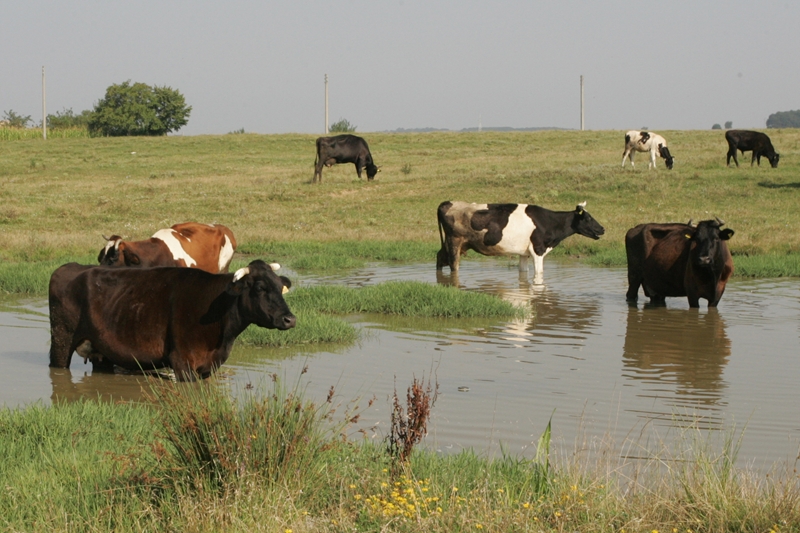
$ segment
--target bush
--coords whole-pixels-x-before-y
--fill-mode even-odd
[[[330,125],[329,132],[334,133],[351,133],[356,131],[356,125],[351,124],[347,119],[341,118],[340,120]]]

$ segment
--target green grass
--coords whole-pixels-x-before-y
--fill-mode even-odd
[[[194,384],[152,383],[150,403],[129,404],[90,401],[0,410],[0,529],[7,531],[70,531],[303,532],[378,531],[398,532],[537,531],[620,532],[685,531],[736,532],[797,531],[800,520],[800,486],[795,472],[775,470],[766,474],[735,468],[738,434],[732,431],[716,443],[694,427],[668,441],[612,443],[594,441],[551,456],[549,427],[541,434],[536,459],[503,454],[493,458],[467,451],[450,456],[419,449],[396,478],[383,442],[362,440],[356,429],[363,404],[342,404],[335,392],[319,405],[304,399],[302,380],[289,385],[276,376],[274,383],[234,390],[217,380]]]
[[[340,165],[324,170],[322,185],[312,185],[315,135],[236,135],[147,138],[24,139],[0,142],[0,261],[14,262],[57,260],[63,257],[97,254],[104,234],[117,233],[132,239],[146,238],[159,229],[188,220],[223,223],[234,230],[242,252],[255,256],[284,256],[293,268],[350,268],[372,260],[433,261],[432,252],[440,246],[435,211],[442,200],[532,203],[563,211],[586,199],[588,211],[607,228],[606,236],[595,242],[575,235],[556,248],[561,254],[585,256],[585,251],[619,261],[625,231],[639,223],[723,218],[736,233],[729,245],[736,257],[800,255],[800,217],[794,216],[800,192],[800,129],[769,130],[781,158],[780,168],[758,167],[725,168],[725,139],[720,131],[663,131],[676,158],[675,170],[648,171],[641,161],[636,170],[620,168],[624,131],[564,131],[400,134],[364,133],[382,171],[373,183],[357,179],[352,165]],[[795,262],[791,260],[767,271],[786,272]],[[401,172],[408,164],[414,172]]]
[[[452,287],[405,281],[403,282],[388,282],[360,288],[350,288],[336,285],[318,286],[293,290],[287,300],[290,306],[297,305],[304,309],[314,309],[324,313],[346,314],[363,313],[376,313],[423,317],[460,318],[487,317],[520,318],[525,316],[526,310],[496,297],[476,292],[468,292]]]

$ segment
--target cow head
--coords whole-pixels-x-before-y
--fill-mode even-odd
[[[281,267],[276,262],[269,265],[260,260],[255,260],[247,266],[236,271],[226,290],[227,294],[237,297],[239,312],[246,323],[254,323],[263,328],[286,330],[294,327],[296,323],[296,318],[291,312],[283,297],[284,293],[292,286],[288,277],[276,275],[274,271]]]
[[[778,166],[779,161],[780,157],[780,154],[775,152],[772,156],[768,158],[771,166],[773,168],[777,168]]]
[[[734,231],[730,229],[720,229],[724,222],[718,218],[715,220],[707,220],[699,222],[692,233],[688,231],[685,235],[687,239],[690,239],[691,246],[690,251],[690,260],[693,265],[699,267],[717,269],[721,268],[720,261],[720,249],[722,245],[722,241],[728,240],[734,235]]]
[[[377,166],[372,163],[367,163],[365,169],[366,167],[366,170],[367,176],[370,181],[374,179],[375,175],[379,172],[380,172],[380,167]]]
[[[122,237],[113,234],[110,238],[103,235],[103,239],[106,241],[106,245],[100,251],[98,257],[98,263],[102,265],[110,266],[118,264],[120,261],[120,252],[119,247],[122,242]]]
[[[674,157],[670,153],[668,147],[663,145],[659,145],[659,151],[660,155],[665,161],[667,168],[671,170],[674,164]]]
[[[586,202],[583,202],[577,206],[572,220],[571,227],[576,233],[597,240],[605,232],[604,228],[585,210]]]

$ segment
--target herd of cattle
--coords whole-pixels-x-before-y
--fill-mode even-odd
[[[292,285],[288,278],[275,274],[281,265],[256,260],[232,274],[227,273],[237,245],[233,232],[225,226],[187,222],[157,231],[148,241],[126,241],[117,235],[104,238],[106,243],[98,255],[99,266],[65,264],[54,271],[48,284],[51,331],[50,367],[68,368],[75,352],[94,365],[92,369],[110,371],[115,365],[130,370],[171,368],[180,382],[208,377],[227,360],[236,338],[251,324],[270,329],[288,330],[297,323],[283,296]],[[666,297],[687,297],[691,308],[699,307],[699,299],[706,299],[709,307],[716,307],[735,268],[726,242],[735,234],[718,218],[697,223],[641,224],[629,230],[625,238],[629,286],[625,299],[635,304],[641,286],[652,304],[664,304]],[[436,256],[436,270],[448,266],[452,274],[458,273],[460,257],[470,249],[487,256],[519,255],[519,272],[528,272],[528,257],[534,259],[534,283],[543,284],[543,258],[554,248],[573,233],[598,240],[606,231],[585,209],[585,201],[572,211],[552,211],[539,206],[523,204],[483,204],[447,200],[438,206],[437,213],[441,247]],[[379,171],[364,140],[353,135],[318,138],[314,181],[321,180],[322,167],[354,162],[359,178],[363,169],[371,181]],[[776,168],[779,158],[767,136],[760,132],[728,130],[728,166],[731,156],[738,167],[737,151],[752,151],[751,165],[763,156]],[[637,152],[650,152],[650,169],[661,156],[670,170],[674,161],[663,136],[647,131],[631,131],[626,134],[622,165]]]

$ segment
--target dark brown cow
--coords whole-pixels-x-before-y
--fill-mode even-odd
[[[709,307],[716,307],[724,292],[727,282],[734,270],[733,260],[726,243],[735,233],[730,229],[719,229],[725,223],[718,219],[702,221],[696,226],[685,224],[641,224],[629,230],[625,239],[628,264],[628,276],[629,286],[626,297],[629,302],[637,302],[639,285],[653,304],[663,305],[666,297],[687,296],[690,307],[698,308],[700,298],[707,299]]]
[[[74,351],[91,361],[97,370],[107,370],[116,365],[132,370],[171,367],[179,381],[206,378],[227,360],[236,337],[251,324],[270,329],[286,330],[295,326],[296,319],[289,309],[282,295],[291,284],[289,279],[273,272],[280,266],[257,260],[233,274],[211,274],[198,269],[167,267],[140,269],[115,268],[69,264],[59,267],[51,276],[49,291],[51,334],[50,367],[68,368]]]
[[[331,137],[321,137],[316,140],[316,153],[314,181],[322,181],[322,166],[330,167],[334,164],[349,163],[355,164],[357,174],[360,180],[362,174],[362,170],[366,170],[368,181],[372,181],[377,173],[380,172],[380,167],[375,166],[368,145],[363,138],[349,134],[344,134]]]
[[[212,273],[227,272],[236,247],[236,241],[231,230],[225,226],[187,222],[174,225],[170,228],[157,231],[150,239],[141,241],[124,241],[120,236],[104,237],[107,243],[98,256],[98,261],[101,265],[138,267],[177,266],[196,268]]]
[[[737,155],[737,150],[742,152],[743,155],[745,151],[752,151],[751,167],[756,161],[760,167],[760,160],[762,155],[768,159],[772,168],[777,168],[781,154],[776,153],[771,141],[767,135],[761,132],[745,130],[729,130],[724,134],[729,147],[727,155],[727,166],[729,166],[732,157],[737,167],[739,166]]]

